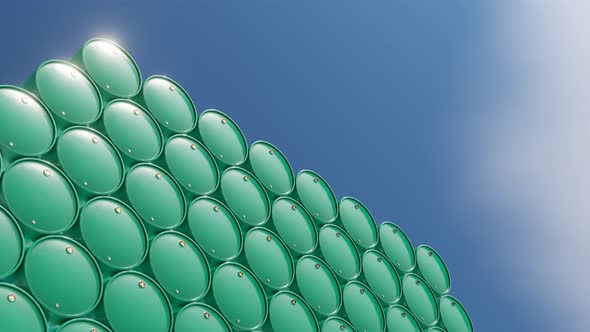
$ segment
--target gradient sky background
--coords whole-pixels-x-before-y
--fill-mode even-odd
[[[493,1],[486,5],[477,1],[341,1],[175,1],[144,3],[98,1],[89,6],[80,1],[43,2],[35,5],[6,2],[1,7],[2,45],[0,55],[0,84],[21,84],[41,62],[52,58],[69,59],[88,38],[107,37],[117,41],[133,55],[145,77],[162,73],[178,81],[191,94],[200,111],[214,107],[227,113],[240,125],[250,143],[261,138],[275,144],[286,154],[296,171],[307,168],[317,171],[330,183],[338,197],[351,195],[363,201],[379,222],[390,220],[403,227],[415,246],[429,243],[443,256],[452,275],[452,293],[466,306],[478,331],[564,331],[587,330],[590,325],[588,310],[590,263],[590,105],[590,3],[582,1]]]

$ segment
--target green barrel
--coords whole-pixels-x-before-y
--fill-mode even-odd
[[[289,195],[294,189],[295,183],[295,179],[291,165],[281,151],[277,149],[274,145],[264,141],[256,141],[250,146],[249,155],[249,164],[254,174],[259,180],[267,191],[272,197]]]
[[[289,291],[280,291],[271,298],[269,306],[269,318],[273,331],[287,331],[316,332],[320,330],[318,323],[312,309],[310,307],[299,295]]]
[[[22,232],[19,225],[11,214],[2,206],[0,206],[0,280],[4,279],[12,275],[20,266],[23,260],[25,244]]]
[[[322,325],[321,332],[340,332],[344,331],[353,332],[357,332],[357,329],[353,327],[350,323],[342,318],[336,316],[332,316],[325,320]]]
[[[416,248],[416,266],[417,270],[415,273],[420,274],[430,287],[436,294],[440,295],[448,293],[451,287],[451,278],[445,263],[437,252],[429,246],[423,245]]]
[[[315,251],[318,243],[318,238],[317,229],[312,218],[302,205],[295,200],[287,197],[279,197],[274,202],[271,209],[271,215],[274,227],[283,240],[295,255],[301,255],[310,254]]]
[[[205,110],[199,117],[197,128],[200,139],[219,162],[219,166],[223,168],[240,165],[246,161],[248,154],[248,149],[244,135],[236,123],[224,113],[216,110]]]
[[[415,274],[411,273],[405,275],[402,281],[402,291],[404,295],[404,299],[407,306],[421,324],[427,327],[435,325],[439,319],[439,306],[435,296],[431,289],[421,277]]]
[[[243,245],[242,234],[240,226],[232,213],[224,204],[217,200],[209,197],[201,197],[194,200],[191,204],[188,210],[187,221],[191,234],[197,243],[213,260],[218,262],[232,260],[241,254]]]
[[[440,311],[440,325],[444,327],[449,332],[473,332],[473,324],[467,312],[462,304],[458,300],[451,296],[446,295],[441,297],[439,301]]]
[[[354,198],[350,197],[343,197],[339,204],[339,216],[343,226],[360,250],[364,250],[374,248],[377,244],[379,239],[377,227],[373,217],[369,211],[361,202]]]
[[[361,259],[358,251],[349,235],[344,230],[337,226],[333,225],[324,225],[319,232],[319,247],[324,258],[333,271],[341,278],[345,280],[352,280],[357,278],[361,272]]]
[[[332,223],[338,218],[338,205],[334,193],[326,181],[315,172],[308,170],[301,170],[296,177],[296,189],[298,197],[304,206],[317,221],[323,224]]]
[[[140,71],[137,65],[129,53],[113,42],[105,39],[91,39],[83,45],[76,55],[72,58],[72,62],[77,65],[85,71],[101,90],[103,97],[108,100],[116,98],[130,98],[138,94],[141,88],[142,79]]]
[[[379,232],[380,244],[383,251],[402,275],[413,271],[416,265],[416,259],[413,247],[409,239],[400,227],[390,222],[383,222],[379,228]]]
[[[350,321],[357,330],[362,331],[369,331],[384,332],[386,326],[385,317],[379,301],[374,293],[364,284],[356,281],[350,281],[343,289],[343,307]]]
[[[432,327],[427,329],[423,332],[446,332],[445,330],[439,327]]]
[[[28,250],[24,262],[25,277],[28,287],[33,295],[46,310],[52,314],[62,317],[77,317],[85,315],[92,311],[99,303],[103,291],[101,271],[96,261],[88,250],[74,240],[61,236],[47,236],[34,243]]]
[[[18,221],[24,225],[28,230],[43,234],[57,234],[65,231],[73,225],[77,217],[79,204],[76,190],[68,178],[58,168],[47,162],[38,159],[24,158],[14,163],[5,170],[1,181],[3,198],[7,206]]]
[[[387,257],[378,251],[371,249],[363,253],[362,262],[362,268],[365,279],[368,285],[384,304],[389,305],[399,302],[402,296],[402,289],[399,277],[394,267]]]
[[[224,171],[221,176],[220,187],[224,200],[237,218],[249,227],[263,225],[269,220],[271,211],[269,199],[260,182],[250,172],[238,167],[230,167]]]
[[[219,266],[213,275],[212,289],[215,301],[221,312],[234,327],[241,330],[253,330],[259,328],[265,323],[268,313],[268,306],[262,284],[247,268],[239,264],[228,262]]]
[[[327,316],[335,314],[340,310],[342,303],[342,296],[341,289],[336,276],[327,264],[316,256],[306,255],[299,259],[296,269],[296,282],[300,293],[315,311],[317,313],[322,316]]]
[[[193,240],[182,234],[174,231],[167,231],[160,234],[151,241],[149,257],[151,269],[157,281],[172,299],[183,302],[187,302],[196,301],[204,297],[210,287],[211,273],[206,256]]]
[[[4,331],[48,332],[48,325],[44,313],[37,301],[24,290],[13,285],[5,283],[0,283],[0,325]]]
[[[181,309],[176,316],[174,328],[174,332],[192,332],[197,331],[220,332],[231,332],[232,330],[228,322],[215,308],[203,303],[191,303]]]
[[[388,308],[386,316],[388,332],[396,332],[400,331],[411,332],[422,332],[421,326],[417,320],[411,312],[406,308],[400,305],[395,305]]]
[[[173,323],[173,318],[170,304],[166,296],[164,291],[156,282],[146,275],[135,271],[125,271],[114,276],[108,283],[105,288],[103,303],[105,316],[113,330],[117,332],[156,331],[172,331]]]
[[[97,321],[91,319],[83,318],[79,318],[77,319],[73,319],[68,321],[60,326],[55,332],[113,332],[108,327],[101,323]]]

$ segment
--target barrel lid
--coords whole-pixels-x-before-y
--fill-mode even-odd
[[[337,201],[332,190],[325,180],[316,173],[309,170],[301,170],[296,177],[296,185],[298,196],[305,207],[315,219],[322,223],[331,223],[336,220],[338,213]]]
[[[448,332],[473,332],[473,325],[471,320],[467,312],[462,304],[455,298],[451,296],[446,295],[441,297],[439,301],[440,305],[440,316],[443,323]]]
[[[349,235],[342,228],[332,225],[324,225],[319,232],[319,246],[323,256],[326,261],[338,276],[346,280],[351,280],[356,278],[361,272],[361,259],[358,251]]]
[[[199,303],[191,303],[182,308],[176,316],[174,330],[176,332],[191,332],[198,331],[221,332],[231,332],[232,330],[229,324],[217,310],[207,304]]]
[[[161,154],[162,148],[162,134],[160,128],[151,115],[138,104],[130,101],[117,99],[111,102],[105,106],[103,120],[106,132],[109,137],[117,148],[126,156],[139,161],[150,161],[155,159]]]
[[[430,247],[425,245],[421,245],[416,250],[416,263],[421,275],[434,292],[442,295],[448,292],[451,287],[451,282],[450,275],[446,266],[446,265],[438,253]]]
[[[332,316],[325,320],[322,327],[321,332],[340,332],[344,331],[353,332],[357,332],[357,330],[348,322],[342,318],[334,316]]]
[[[44,104],[32,94],[23,89],[13,86],[0,86],[0,144],[7,149],[21,155],[28,156],[36,156],[41,155],[47,152],[52,148],[55,141],[56,130],[54,120]]]
[[[146,230],[139,217],[128,205],[117,199],[109,197],[96,197],[91,200],[81,209],[79,221],[82,237],[87,247],[98,260],[111,268],[120,269],[127,269],[135,267],[142,262],[147,254],[148,247]]]
[[[24,241],[22,232],[19,226],[10,213],[2,206],[0,206],[0,251],[2,259],[0,261],[0,279],[4,279],[16,271],[22,262],[24,253]]]
[[[309,306],[299,295],[289,291],[280,291],[271,298],[269,308],[269,317],[271,325],[274,331],[319,331],[319,326],[311,308]]]
[[[196,195],[206,195],[212,193],[217,189],[219,182],[219,172],[214,158],[204,145],[191,137],[184,135],[175,135],[169,139],[165,145],[164,155],[170,171],[177,181],[187,190]]]
[[[25,291],[13,285],[5,283],[0,283],[0,326],[2,326],[3,330],[10,331],[46,332],[48,328],[45,315],[36,300]]]
[[[367,249],[375,247],[378,241],[378,233],[376,224],[373,217],[365,206],[358,200],[352,197],[343,197],[339,204],[339,215],[345,229],[353,239],[356,244],[362,248]]]
[[[109,282],[106,287],[103,301],[106,318],[114,331],[121,332],[150,331],[171,331],[173,318],[170,303],[161,287],[147,275],[133,271],[125,271],[114,276]]]
[[[389,332],[403,331],[414,332],[422,332],[420,325],[412,313],[404,307],[399,305],[394,305],[389,308],[387,312],[387,324]]]
[[[160,234],[152,240],[150,248],[150,264],[155,277],[164,290],[172,297],[182,301],[195,301],[203,297],[209,289],[210,283],[210,271],[208,262],[202,251],[193,240],[180,233],[172,231],[167,231]]]
[[[315,256],[307,255],[299,259],[296,269],[296,281],[302,295],[314,310],[318,313],[325,316],[332,315],[339,311],[342,302],[341,291],[335,275],[326,263]]]
[[[102,278],[99,266],[88,250],[77,242],[64,236],[48,236],[40,239],[29,248],[24,262],[25,276],[29,289],[42,306],[50,312],[65,317],[72,317],[85,315],[94,309],[100,300],[102,293]]]
[[[76,220],[78,213],[78,196],[72,184],[62,171],[45,161],[37,159],[25,158],[13,163],[4,173],[2,179],[2,192],[7,206],[16,218],[28,228],[43,234],[60,233],[70,228]]]
[[[261,141],[257,141],[251,145],[249,153],[250,164],[255,175],[267,190],[277,195],[287,195],[293,191],[295,184],[293,171],[291,166],[282,152],[273,145],[267,142]]]
[[[220,185],[223,197],[228,206],[237,217],[241,221],[251,226],[260,226],[267,222],[270,216],[270,204],[269,199],[260,182],[250,173],[243,169],[236,167],[230,167],[224,171],[221,177]]]
[[[278,233],[290,249],[299,254],[308,254],[312,252],[316,249],[318,241],[317,230],[312,218],[302,205],[295,200],[287,197],[279,197],[273,202],[271,215],[274,225]]]
[[[59,60],[51,60],[42,64],[37,70],[35,74],[35,79],[36,89],[40,97],[54,115],[68,122],[81,125],[90,124],[97,120],[101,114],[102,106],[102,102],[101,95],[98,88],[84,72],[74,65],[68,62]]]
[[[265,228],[258,227],[252,229],[246,234],[244,242],[244,251],[248,264],[254,273],[263,284],[273,289],[281,289],[287,287],[292,283],[294,276],[294,264],[290,253],[283,241],[276,234]]]
[[[61,325],[56,332],[111,332],[111,330],[107,327],[101,323],[97,321],[85,318],[80,318],[76,319],[70,320]]]
[[[362,260],[362,267],[366,281],[373,291],[380,299],[382,301],[388,304],[393,304],[399,301],[402,295],[401,284],[399,277],[395,269],[387,258],[379,252],[375,250],[369,250],[364,253]]]
[[[415,268],[416,262],[415,254],[411,243],[409,239],[399,226],[389,222],[383,222],[379,228],[379,234],[380,242],[384,252],[400,272],[405,273],[409,273]]]
[[[347,283],[343,290],[343,305],[346,313],[350,321],[358,331],[385,331],[386,324],[384,314],[379,302],[379,301],[373,292],[364,284],[356,281],[352,281]]]
[[[109,140],[97,131],[86,127],[71,127],[62,133],[57,142],[57,154],[60,164],[64,171],[75,184],[87,191],[94,194],[108,194],[117,190],[122,184],[124,176],[124,169],[123,162],[119,153]]]
[[[424,331],[427,332],[447,332],[443,329],[438,327],[431,327]]]
[[[223,164],[235,166],[243,163],[247,159],[248,149],[245,138],[242,132],[235,122],[225,114],[216,110],[207,110],[200,115],[197,126],[202,141],[215,157]]]
[[[420,323],[426,326],[431,326],[436,324],[439,318],[439,308],[434,294],[423,279],[415,274],[411,273],[405,275],[402,282],[402,289],[407,306],[412,312]]]
[[[181,224],[186,214],[186,204],[184,196],[181,189],[176,181],[163,169],[157,166],[150,164],[138,164],[129,170],[126,180],[126,190],[128,198],[132,206],[141,218],[147,223],[159,229],[168,229],[173,228]]]
[[[229,320],[231,324],[240,329],[247,330],[251,330],[259,327],[263,325],[267,317],[268,309],[264,291],[262,285],[248,269],[239,264],[229,262],[223,264],[218,267],[213,276],[212,288],[215,301],[223,315]]]
[[[187,220],[192,235],[198,244],[208,255],[217,260],[230,260],[238,256],[242,250],[242,232],[240,226],[231,212],[224,204],[215,199],[207,197],[201,197],[194,200],[191,204],[189,208]]]
[[[181,133],[187,133],[196,127],[197,113],[194,103],[186,91],[175,81],[167,77],[159,75],[155,75],[148,78],[144,83],[142,91],[145,104],[150,112],[161,125],[171,131]]]
[[[135,96],[140,90],[142,80],[140,71],[136,63],[128,52],[113,42],[105,39],[91,39],[83,46],[82,53],[82,60],[85,68],[89,75],[97,84],[102,89],[113,96],[126,98]]]

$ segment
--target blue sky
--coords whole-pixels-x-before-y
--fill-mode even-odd
[[[51,58],[69,59],[88,38],[105,37],[117,41],[135,57],[145,77],[164,73],[182,84],[196,102],[198,109],[216,108],[230,115],[241,127],[250,143],[260,139],[273,143],[286,154],[296,171],[307,168],[317,171],[330,183],[338,197],[353,196],[364,202],[378,221],[392,221],[404,228],[415,245],[430,244],[446,261],[452,275],[452,294],[462,301],[472,316],[477,331],[571,331],[589,326],[589,317],[583,312],[590,289],[584,277],[590,274],[589,208],[590,188],[588,143],[590,136],[590,102],[587,91],[590,81],[588,30],[588,5],[574,0],[563,6],[534,1],[481,3],[476,1],[417,2],[401,1],[251,1],[234,2],[224,1],[114,2],[102,1],[89,4],[73,1],[49,2],[38,5],[3,3],[0,18],[3,29],[0,78],[2,84],[21,84],[41,62]]]

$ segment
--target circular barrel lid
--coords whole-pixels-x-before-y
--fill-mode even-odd
[[[343,305],[346,313],[350,321],[358,331],[385,331],[385,319],[383,311],[377,298],[373,292],[365,285],[356,281],[351,281],[343,288]]]
[[[97,87],[85,73],[73,64],[59,60],[51,60],[42,64],[35,73],[35,81],[36,89],[40,97],[54,115],[68,122],[81,125],[90,124],[97,120],[101,114],[102,104],[101,95]]]
[[[103,119],[105,130],[107,134],[117,148],[125,155],[133,159],[140,161],[150,161],[155,159],[161,154],[162,148],[162,134],[160,128],[151,115],[138,104],[127,100],[115,100],[105,106]]]
[[[150,331],[171,331],[173,318],[170,303],[164,292],[157,283],[146,275],[135,271],[126,271],[115,275],[109,282],[106,287],[103,301],[106,318],[114,331],[121,332]]]
[[[46,332],[48,328],[45,316],[41,308],[34,298],[23,290],[13,285],[5,283],[0,283],[0,325],[4,331]]]
[[[240,329],[247,330],[251,330],[262,326],[266,320],[268,309],[264,291],[262,285],[248,269],[241,265],[234,263],[223,263],[215,272],[213,276],[212,288],[214,297],[219,309],[232,325]]]
[[[415,274],[411,273],[405,275],[402,282],[402,289],[407,306],[409,309],[415,316],[420,323],[426,326],[431,326],[436,324],[439,318],[439,308],[434,294],[423,279]]]
[[[160,229],[168,229],[173,228],[181,224],[186,214],[186,205],[184,196],[181,189],[176,181],[163,169],[157,166],[149,164],[138,164],[128,172],[126,180],[126,190],[129,201],[140,217],[149,224]]]
[[[384,252],[388,257],[397,269],[403,273],[409,273],[415,268],[416,262],[415,254],[411,242],[404,232],[395,224],[388,222],[383,222],[379,228],[379,234],[380,242]]]
[[[293,191],[295,184],[293,172],[292,168],[285,156],[274,146],[268,142],[258,141],[251,145],[249,153],[250,164],[255,175],[265,187],[268,190],[276,195],[287,195]]]
[[[280,291],[271,298],[269,308],[269,317],[271,325],[274,331],[319,331],[318,323],[314,315],[312,310],[309,306],[301,297],[294,293],[289,291]]]
[[[179,332],[210,331],[208,332],[231,332],[232,330],[229,324],[217,310],[207,304],[199,303],[191,303],[182,308],[177,315],[175,320],[174,331]]]
[[[0,86],[0,144],[7,149],[21,155],[30,156],[42,155],[51,149],[55,141],[55,134],[56,130],[53,118],[44,104],[33,95],[26,91],[20,88],[12,86]]]
[[[432,327],[426,330],[424,331],[427,332],[447,332],[443,329],[438,327]]]
[[[48,236],[37,241],[28,251],[24,261],[25,275],[29,289],[42,306],[50,312],[65,317],[71,317],[85,315],[96,307],[102,294],[102,278],[100,269],[92,256],[82,245],[71,239],[61,236]]]
[[[287,197],[279,197],[273,202],[271,214],[275,228],[288,247],[297,253],[302,254],[308,254],[312,252],[316,249],[318,241],[317,230],[312,218],[302,205],[295,200]]]
[[[24,241],[22,231],[10,213],[2,206],[0,206],[0,251],[2,258],[0,261],[0,279],[3,279],[9,276],[17,270],[23,260],[24,250]]]
[[[391,332],[403,331],[412,332],[421,332],[422,330],[419,323],[411,312],[402,306],[398,305],[394,305],[389,308],[387,312],[387,323],[388,331]]]
[[[254,228],[246,234],[244,242],[244,251],[248,264],[254,273],[263,284],[273,289],[281,289],[289,286],[293,280],[294,274],[294,264],[291,256],[286,246],[278,236],[269,230],[264,228]]]
[[[13,163],[4,173],[2,179],[2,192],[7,206],[16,218],[28,228],[44,234],[59,233],[64,231],[71,227],[75,221],[78,214],[78,198],[75,188],[65,175],[57,168],[47,162],[41,160],[25,158]]]
[[[91,200],[81,209],[79,221],[82,237],[87,247],[98,260],[110,267],[116,269],[127,269],[135,267],[142,262],[147,254],[148,247],[146,230],[139,218],[131,208],[121,201],[110,197],[98,197]]]
[[[297,263],[296,272],[296,277],[297,285],[302,295],[314,310],[320,314],[326,316],[334,314],[340,310],[342,300],[341,290],[336,277],[332,271],[326,263],[320,259],[314,256],[307,255],[302,257]]]
[[[188,302],[197,300],[203,297],[209,289],[210,283],[210,271],[208,261],[199,247],[189,237],[177,232],[169,231],[160,234],[152,240],[150,248],[150,263],[152,271],[156,279],[169,295],[179,300]]]
[[[324,321],[323,326],[322,324],[321,332],[343,332],[341,331],[357,332],[357,331],[350,323],[343,319],[339,317],[333,316]]]
[[[150,112],[162,126],[173,132],[186,133],[192,130],[196,126],[197,116],[197,112],[194,103],[186,91],[176,82],[169,78],[164,76],[157,75],[149,77],[144,83],[143,88],[143,96],[145,104]]]
[[[326,225],[319,230],[319,246],[325,260],[338,276],[344,279],[349,280],[355,279],[361,273],[361,261],[360,256],[352,240],[344,230],[334,225]]]
[[[82,61],[85,68],[89,75],[96,83],[101,88],[108,93],[117,97],[133,97],[140,91],[142,80],[140,70],[132,58],[125,50],[114,43],[114,42],[102,39],[91,39],[83,46],[82,53]]]
[[[97,131],[84,127],[71,127],[61,134],[57,142],[57,153],[60,164],[64,171],[73,182],[85,190],[94,194],[108,194],[117,190],[122,184],[124,176],[124,167],[123,162],[119,153],[109,140]]]
[[[315,219],[322,223],[330,223],[336,220],[338,213],[337,201],[333,192],[325,180],[316,173],[309,170],[303,170],[296,176],[296,185],[298,196],[305,207]]]
[[[175,179],[187,190],[196,195],[204,195],[212,193],[217,189],[219,182],[219,173],[216,162],[208,150],[198,141],[186,135],[177,135],[170,138],[166,143],[164,152],[166,163]]]
[[[356,244],[362,248],[367,249],[375,247],[378,241],[378,233],[376,224],[373,217],[365,206],[359,201],[351,197],[343,197],[339,204],[339,215],[345,229],[353,239]]]
[[[236,166],[243,163],[247,159],[248,150],[245,138],[240,129],[234,121],[222,112],[215,110],[207,110],[200,115],[197,126],[202,141],[215,157],[224,164]]]
[[[56,332],[111,332],[111,330],[100,322],[94,320],[83,318],[78,318],[80,319],[75,319],[68,321],[60,326]]]
[[[448,332],[473,332],[473,325],[471,320],[467,312],[462,304],[452,296],[445,295],[441,297],[439,301],[440,305],[440,317],[444,325]]]
[[[376,295],[384,302],[388,304],[393,304],[399,301],[402,295],[401,283],[398,275],[391,263],[383,254],[375,250],[369,250],[363,255],[362,262],[362,267],[366,281]]]
[[[188,211],[187,221],[192,235],[198,244],[207,254],[215,259],[224,261],[233,259],[241,253],[242,247],[242,234],[240,226],[233,215],[225,205],[219,201],[208,197],[201,197],[194,200],[191,204]]]
[[[251,226],[259,226],[267,222],[270,216],[270,203],[267,195],[259,181],[251,174],[245,170],[237,167],[232,167],[225,170],[221,177],[220,185],[223,197],[228,206],[237,217],[241,221]]]
[[[438,253],[430,247],[425,245],[421,245],[416,250],[416,263],[421,275],[431,288],[435,292],[442,295],[448,292],[451,287],[450,275],[446,266],[446,265]]]

